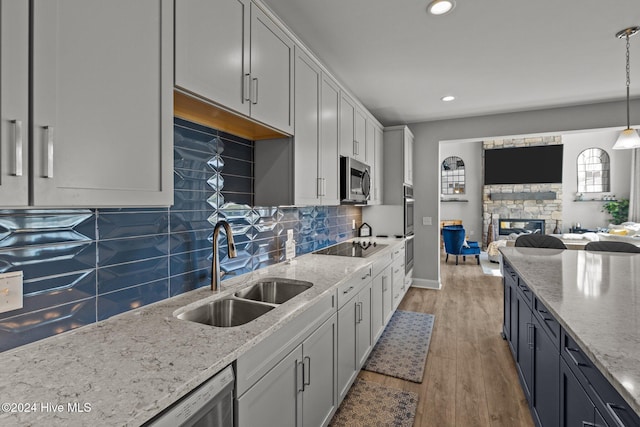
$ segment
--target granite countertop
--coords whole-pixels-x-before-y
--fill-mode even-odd
[[[566,330],[578,343],[599,369],[636,412],[640,414],[640,257],[636,254],[510,247],[500,249],[504,257]]]
[[[212,295],[208,286],[59,335],[2,353],[0,368],[0,401],[21,404],[22,413],[0,412],[0,425],[33,426],[118,425],[135,426],[142,424],[204,382],[275,331],[294,319],[308,307],[332,292],[353,274],[389,252],[403,240],[376,238],[376,242],[389,246],[366,258],[355,258],[309,254],[297,257],[292,264],[283,263],[223,281],[221,291]],[[174,312],[187,305],[226,297],[264,277],[278,277],[309,281],[315,284],[311,288],[249,323],[231,328],[219,328],[174,318]],[[90,404],[90,411],[82,413],[69,413],[67,404]],[[56,411],[58,405],[63,405],[63,411]]]

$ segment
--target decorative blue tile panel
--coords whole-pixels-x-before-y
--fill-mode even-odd
[[[168,212],[146,212],[124,213],[103,213],[99,210],[98,221],[98,231],[100,240],[160,234],[164,234],[168,232]]]
[[[213,230],[212,225],[208,220],[212,213],[209,209],[205,211],[171,212],[170,217],[170,233],[172,234],[178,232],[207,229],[211,231]]]
[[[170,234],[170,254],[176,254],[186,252],[190,252],[198,250],[207,249],[211,252],[212,248],[211,238],[212,234],[212,226],[208,229],[174,233]]]
[[[75,241],[90,241],[95,239],[95,228],[94,215],[90,210],[65,214],[47,214],[46,212],[27,214],[0,215],[0,248],[32,246],[33,245],[48,245],[57,243]]]
[[[172,254],[170,258],[170,274],[173,276],[204,269],[211,269],[211,261],[212,251],[210,247],[201,250],[176,254]]]
[[[155,258],[104,267],[98,269],[98,294],[102,294],[115,291],[137,285],[166,278],[169,276],[169,256]]]
[[[99,295],[97,300],[98,312],[98,320],[103,320],[114,315],[134,309],[168,298],[169,292],[169,279],[161,280],[141,285],[110,293]]]
[[[211,267],[206,268],[179,275],[170,277],[170,296],[175,296],[201,287],[210,286],[211,282]]]
[[[168,255],[169,247],[167,234],[153,236],[123,239],[103,241],[98,242],[98,267],[112,265]]]
[[[95,267],[96,253],[96,243],[66,243],[47,246],[38,246],[23,248],[0,250],[0,272],[16,271],[23,270],[24,281],[48,276],[64,274]]]
[[[96,321],[96,297],[50,308],[0,320],[0,351],[3,351],[86,325]]]
[[[65,275],[33,280],[24,282],[23,287],[24,297],[22,309],[9,311],[11,312],[0,313],[0,319],[3,319],[45,309],[49,307],[61,305],[76,301],[87,299],[96,295],[96,277],[94,269]]]

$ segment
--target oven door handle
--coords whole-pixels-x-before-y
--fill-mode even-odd
[[[410,240],[411,240],[416,236],[412,234],[410,235],[405,236],[405,239]]]
[[[414,203],[415,201],[415,199],[413,198],[406,198],[405,196],[405,203]]]

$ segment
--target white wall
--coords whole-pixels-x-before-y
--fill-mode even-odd
[[[461,158],[465,164],[465,194],[458,194],[454,196],[442,196],[443,199],[450,199],[453,197],[468,200],[468,202],[441,202],[440,213],[440,219],[461,219],[468,235],[471,240],[482,241],[482,188],[483,184],[482,169],[482,141],[466,142],[455,142],[451,141],[440,144],[440,163],[449,156],[456,156]],[[422,218],[418,217],[417,222],[422,223]]]
[[[604,149],[610,156],[610,177],[611,191],[607,193],[583,193],[583,199],[596,198],[601,199],[604,194],[615,194],[617,198],[629,198],[630,191],[631,161],[630,151],[624,150],[611,150],[617,138],[619,131],[604,130],[595,132],[563,134],[562,139],[564,145],[563,162],[563,205],[562,226],[563,232],[569,232],[569,228],[576,223],[580,223],[583,228],[589,228],[606,227],[609,223],[611,216],[607,213],[602,211],[603,201],[586,201],[578,202],[574,201],[577,190],[577,157],[583,150],[594,147]]]
[[[414,165],[414,193],[416,201],[415,254],[414,278],[416,283],[423,286],[439,286],[439,224],[440,190],[439,186],[440,164],[439,146],[441,141],[464,140],[471,141],[499,137],[530,135],[557,134],[576,130],[583,131],[616,127],[622,130],[626,112],[626,102],[611,102],[605,103],[476,117],[409,124],[415,138]],[[632,123],[640,123],[640,100],[634,100],[631,105]],[[424,226],[421,219],[426,216],[435,218],[431,226]]]

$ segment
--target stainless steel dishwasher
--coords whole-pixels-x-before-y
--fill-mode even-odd
[[[232,427],[234,423],[233,403],[234,375],[232,367],[230,365],[197,388],[177,403],[166,410],[146,426],[161,427]]]

